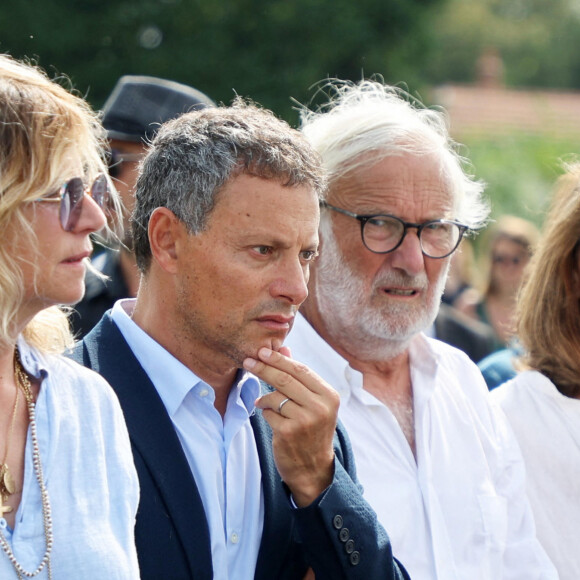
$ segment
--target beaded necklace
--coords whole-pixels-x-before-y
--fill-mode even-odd
[[[53,539],[51,509],[47,490],[44,483],[43,475],[36,429],[35,405],[30,381],[22,366],[18,349],[15,350],[15,376],[17,384],[23,390],[28,408],[30,430],[33,449],[33,460],[34,472],[41,492],[44,532],[46,546],[44,555],[40,563],[34,572],[25,571],[17,560],[0,527],[0,546],[12,564],[19,579],[36,577],[46,567],[49,580],[52,580],[50,557],[53,545]]]

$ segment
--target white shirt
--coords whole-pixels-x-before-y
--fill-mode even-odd
[[[580,555],[579,542],[580,520],[580,400],[567,397],[561,394],[549,379],[537,371],[526,371],[492,392],[492,397],[504,410],[518,439],[526,464],[528,493],[536,521],[538,537],[558,570],[561,580],[580,580]]]
[[[413,341],[410,350],[411,376],[413,388],[417,462],[398,423],[388,407],[362,388],[363,378],[315,332],[300,314],[286,342],[294,358],[305,363],[337,389],[341,396],[339,415],[349,433],[364,494],[391,538],[394,555],[403,563],[413,580],[533,580],[558,578],[535,536],[534,523],[525,493],[523,461],[515,440],[501,414],[494,412],[488,402],[488,391],[479,371],[464,353],[439,341],[420,335]]]
[[[157,390],[179,437],[201,496],[210,532],[214,578],[222,580],[253,580],[263,527],[264,507],[259,459],[253,432],[249,419],[254,410],[254,402],[260,392],[259,380],[248,373],[243,373],[230,393],[224,419],[214,407],[215,395],[214,389],[200,379],[147,334],[130,317],[135,303],[134,299],[119,300],[113,307],[112,317],[133,352]]]
[[[32,375],[42,380],[35,407],[36,426],[43,476],[51,507],[54,540],[51,561],[52,579],[113,580],[138,580],[139,574],[134,538],[135,517],[139,498],[138,481],[127,431],[120,406],[114,392],[101,376],[61,356],[43,355],[20,339],[18,343],[23,366]],[[17,560],[27,572],[34,572],[45,554],[45,539],[40,488],[35,476],[31,435],[29,428],[25,451],[25,468],[22,498],[17,511],[14,530],[10,529],[4,519],[0,519],[0,529],[12,548]],[[0,579],[5,580],[16,579],[17,575],[5,552],[0,548]],[[48,578],[46,567],[36,578],[42,580]]]

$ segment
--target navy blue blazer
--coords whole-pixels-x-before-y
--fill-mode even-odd
[[[101,374],[113,387],[123,408],[140,483],[140,502],[136,520],[136,541],[142,580],[213,580],[209,531],[200,494],[177,435],[157,392],[107,311],[97,326],[76,346],[71,356],[77,361]],[[409,578],[402,566],[392,557],[389,539],[362,495],[356,477],[352,452],[345,432],[338,426],[335,438],[336,464],[334,481],[315,504],[303,509],[293,509],[274,462],[270,428],[258,410],[251,418],[261,465],[265,510],[263,532],[255,574],[255,580],[301,580],[310,565],[315,571],[317,580],[358,579],[396,580]]]

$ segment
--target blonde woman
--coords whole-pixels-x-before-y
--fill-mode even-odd
[[[518,439],[526,462],[528,492],[536,521],[538,537],[557,568],[561,580],[578,580],[580,576],[580,553],[578,549],[578,526],[580,522],[580,191],[580,164],[569,167],[567,174],[560,178],[555,189],[552,205],[544,225],[543,235],[529,266],[527,279],[523,286],[517,312],[519,337],[526,353],[521,362],[528,368],[512,380],[492,392],[492,397],[504,408]]]
[[[132,529],[138,500],[138,487],[127,433],[117,400],[104,379],[59,355],[71,341],[66,316],[56,305],[76,303],[83,296],[85,264],[91,252],[90,234],[105,228],[107,209],[118,204],[116,193],[110,189],[101,150],[101,127],[85,102],[50,80],[38,69],[0,54],[0,344],[0,578],[106,579],[133,579],[139,576]]]

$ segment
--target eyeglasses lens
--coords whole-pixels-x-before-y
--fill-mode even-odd
[[[109,201],[109,190],[107,180],[105,175],[101,174],[95,180],[91,188],[91,197],[96,203],[103,211],[107,208]]]
[[[61,190],[60,221],[64,230],[69,231],[73,230],[77,224],[82,210],[82,204],[85,193],[85,187],[82,178],[73,178],[64,184]],[[90,193],[92,198],[101,210],[105,211],[108,207],[110,196],[109,186],[105,175],[101,174],[95,180],[91,188]]]
[[[61,193],[60,218],[62,226],[65,231],[71,231],[75,226],[80,215],[82,204],[82,200],[84,196],[84,185],[82,179],[78,178],[73,178],[64,184]]]
[[[364,224],[363,239],[367,248],[374,252],[381,253],[387,253],[393,250],[401,243],[405,233],[404,223],[389,216],[377,216],[370,219]],[[428,256],[435,258],[444,257],[453,251],[458,244],[461,233],[460,229],[456,224],[448,223],[432,222],[424,225],[420,230],[419,236],[423,252]]]
[[[435,258],[444,257],[453,251],[457,246],[460,238],[461,232],[457,225],[449,223],[439,223],[435,222],[425,226],[421,231],[421,243],[424,251],[427,255]]]

